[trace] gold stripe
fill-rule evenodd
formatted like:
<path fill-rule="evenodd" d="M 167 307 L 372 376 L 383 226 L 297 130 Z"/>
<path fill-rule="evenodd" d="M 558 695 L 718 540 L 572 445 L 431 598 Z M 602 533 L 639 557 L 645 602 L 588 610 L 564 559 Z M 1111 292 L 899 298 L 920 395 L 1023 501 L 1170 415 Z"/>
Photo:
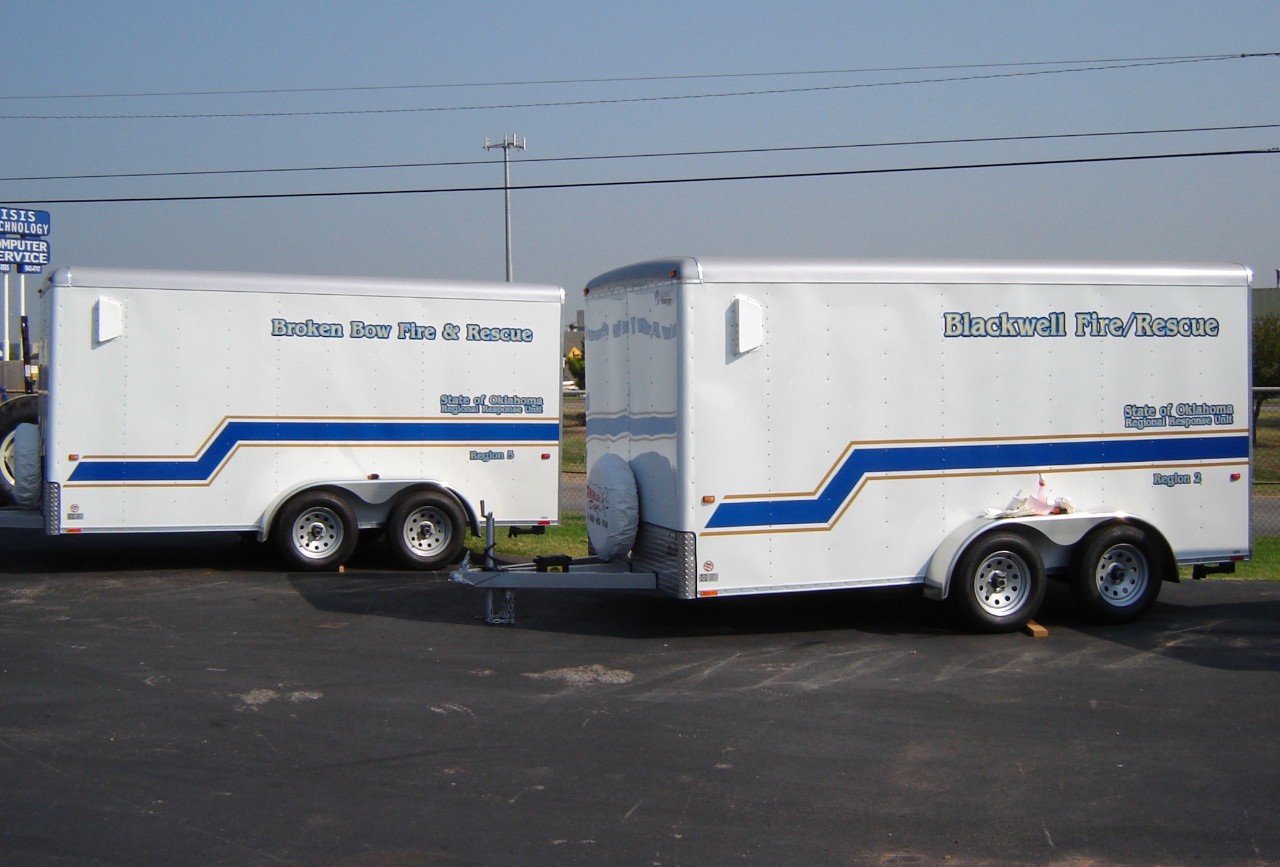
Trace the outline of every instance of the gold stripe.
<path fill-rule="evenodd" d="M 937 445 L 951 445 L 960 446 L 979 443 L 1023 443 L 1027 444 L 1068 440 L 1108 439 L 1152 437 L 1151 432 L 1136 432 L 1113 434 L 1076 434 L 1016 437 L 979 437 L 955 439 L 932 439 L 926 438 L 910 439 L 858 441 L 849 442 L 827 471 L 815 488 L 806 492 L 727 494 L 722 496 L 721 500 L 802 498 L 816 496 L 827 484 L 852 450 L 867 447 Z M 1161 437 L 1206 436 L 1208 432 L 1200 431 L 1179 431 L 1155 435 Z M 1233 434 L 1242 435 L 1250 433 L 1247 429 L 1213 429 L 1212 434 L 1216 436 Z"/>

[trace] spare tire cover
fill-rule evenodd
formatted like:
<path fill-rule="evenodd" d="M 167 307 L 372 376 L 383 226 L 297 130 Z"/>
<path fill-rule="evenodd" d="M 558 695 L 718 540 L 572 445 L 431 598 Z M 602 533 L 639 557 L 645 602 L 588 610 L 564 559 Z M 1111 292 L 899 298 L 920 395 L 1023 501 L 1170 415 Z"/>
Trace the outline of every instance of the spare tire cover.
<path fill-rule="evenodd" d="M 24 395 L 0 403 L 0 461 L 4 462 L 0 470 L 0 506 L 12 504 L 14 495 L 14 456 L 16 428 L 24 423 L 36 423 L 38 418 L 37 397 Z"/>
<path fill-rule="evenodd" d="M 588 537 L 592 547 L 600 558 L 607 561 L 626 556 L 634 545 L 639 523 L 639 506 L 636 482 L 629 463 L 619 455 L 610 453 L 603 456 L 594 463 L 587 477 L 586 517 Z"/>
<path fill-rule="evenodd" d="M 42 448 L 40 430 L 37 425 L 25 423 L 17 426 L 14 437 L 14 504 L 25 509 L 34 509 L 40 506 L 43 476 L 41 459 Z"/>

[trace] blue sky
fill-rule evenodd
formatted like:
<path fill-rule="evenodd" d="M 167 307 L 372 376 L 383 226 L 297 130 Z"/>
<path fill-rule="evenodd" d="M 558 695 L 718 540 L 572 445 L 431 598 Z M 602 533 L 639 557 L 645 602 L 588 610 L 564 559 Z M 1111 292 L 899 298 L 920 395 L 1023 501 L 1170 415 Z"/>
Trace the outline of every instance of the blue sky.
<path fill-rule="evenodd" d="M 489 187 L 501 185 L 500 153 L 483 151 L 484 138 L 520 133 L 528 149 L 513 153 L 512 185 L 824 172 L 1280 147 L 1279 129 L 533 163 L 533 159 L 1153 130 L 1280 123 L 1280 56 L 1074 71 L 1093 63 L 1017 67 L 989 65 L 1280 52 L 1280 2 L 980 2 L 565 2 L 68 2 L 0 5 L 5 44 L 0 202 L 51 211 L 53 263 L 488 279 L 504 277 L 501 191 L 234 201 L 57 203 L 62 199 Z M 512 192 L 515 278 L 578 289 L 598 272 L 662 255 L 1231 260 L 1254 268 L 1258 285 L 1273 285 L 1280 258 L 1280 154 L 1209 158 Z M 56 180 L 8 180 L 19 177 L 460 162 L 477 164 L 396 169 Z M 278 92 L 158 96 L 99 95 L 266 90 Z M 199 114 L 223 117 L 100 117 Z"/>

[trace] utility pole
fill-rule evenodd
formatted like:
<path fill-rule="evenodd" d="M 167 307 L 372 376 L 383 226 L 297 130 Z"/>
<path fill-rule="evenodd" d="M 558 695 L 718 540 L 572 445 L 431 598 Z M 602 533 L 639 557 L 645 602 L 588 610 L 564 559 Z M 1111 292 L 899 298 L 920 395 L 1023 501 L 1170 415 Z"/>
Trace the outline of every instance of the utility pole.
<path fill-rule="evenodd" d="M 525 139 L 513 134 L 509 136 L 505 136 L 501 142 L 492 142 L 486 137 L 484 147 L 487 151 L 498 147 L 503 150 L 504 184 L 505 238 L 506 262 L 506 282 L 513 282 L 512 249 L 510 195 L 509 153 L 512 148 L 521 150 L 525 149 Z"/>

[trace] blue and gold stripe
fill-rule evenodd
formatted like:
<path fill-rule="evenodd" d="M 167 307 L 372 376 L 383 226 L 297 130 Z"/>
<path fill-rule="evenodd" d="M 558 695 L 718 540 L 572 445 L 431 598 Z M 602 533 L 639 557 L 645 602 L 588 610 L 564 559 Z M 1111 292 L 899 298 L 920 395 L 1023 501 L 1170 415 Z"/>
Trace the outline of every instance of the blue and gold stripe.
<path fill-rule="evenodd" d="M 480 445 L 554 443 L 559 439 L 559 422 L 543 420 L 520 422 L 508 420 L 485 421 L 353 419 L 236 419 L 224 419 L 211 438 L 191 457 L 81 456 L 68 479 L 71 484 L 118 484 L 139 483 L 204 484 L 212 479 L 241 446 L 318 446 L 381 445 L 403 446 Z"/>
<path fill-rule="evenodd" d="M 1000 473 L 1004 472 L 1075 471 L 1082 469 L 1128 469 L 1210 461 L 1247 462 L 1250 445 L 1247 431 L 1234 430 L 1217 435 L 1051 439 L 1034 441 L 851 443 L 814 492 L 799 494 L 729 495 L 718 505 L 706 524 L 707 531 L 748 532 L 772 528 L 827 527 L 833 523 L 852 494 L 869 478 L 899 474 Z"/>

